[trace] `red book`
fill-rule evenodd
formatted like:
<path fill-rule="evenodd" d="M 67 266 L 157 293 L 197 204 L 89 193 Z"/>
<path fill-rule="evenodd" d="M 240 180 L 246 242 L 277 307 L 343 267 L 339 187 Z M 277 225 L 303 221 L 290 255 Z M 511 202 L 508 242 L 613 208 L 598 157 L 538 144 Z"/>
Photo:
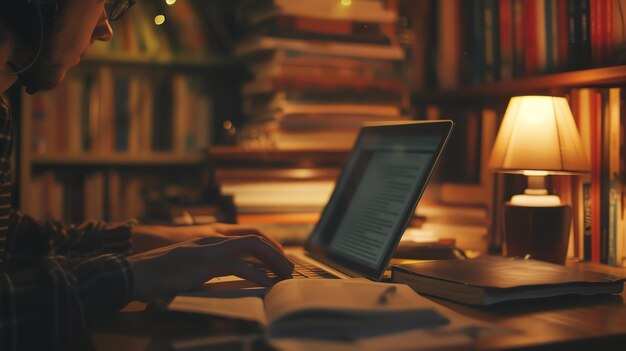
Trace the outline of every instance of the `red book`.
<path fill-rule="evenodd" d="M 540 70 L 539 63 L 539 45 L 537 41 L 537 8 L 539 0 L 526 0 L 523 4 L 523 25 L 525 30 L 524 35 L 525 63 L 525 73 L 535 73 Z"/>
<path fill-rule="evenodd" d="M 610 0 L 603 0 L 602 2 L 604 5 L 604 18 L 603 22 L 604 32 L 604 38 L 603 42 L 604 46 L 604 56 L 603 65 L 608 65 L 611 63 L 613 56 L 613 48 L 612 44 L 613 32 L 613 15 L 614 17 L 612 1 Z"/>
<path fill-rule="evenodd" d="M 591 55 L 591 60 L 592 66 L 599 66 L 602 61 L 602 39 L 601 28 L 604 26 L 601 22 L 602 17 L 601 14 L 601 8 L 600 4 L 604 1 L 600 0 L 590 1 L 589 17 L 590 25 Z"/>

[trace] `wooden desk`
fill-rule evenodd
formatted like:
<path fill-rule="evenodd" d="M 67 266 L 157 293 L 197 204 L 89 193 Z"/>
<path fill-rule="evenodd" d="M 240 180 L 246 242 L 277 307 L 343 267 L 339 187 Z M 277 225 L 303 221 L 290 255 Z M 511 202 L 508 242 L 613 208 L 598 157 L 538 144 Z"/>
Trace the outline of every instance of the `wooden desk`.
<path fill-rule="evenodd" d="M 476 340 L 470 350 L 517 350 L 521 349 L 544 350 L 606 350 L 610 347 L 615 350 L 626 347 L 626 292 L 619 295 L 614 295 L 587 297 L 565 297 L 503 304 L 486 308 L 475 308 L 438 299 L 433 300 L 455 311 L 468 316 L 518 330 L 520 334 L 493 336 Z M 254 325 L 201 316 L 179 315 L 147 310 L 142 303 L 131 303 L 126 309 L 93 328 L 92 339 L 95 350 L 170 350 L 169 345 L 172 341 L 210 336 L 241 335 L 258 331 Z M 620 276 L 626 276 L 626 269 L 583 263 L 568 262 L 568 265 L 578 269 L 588 269 Z"/>

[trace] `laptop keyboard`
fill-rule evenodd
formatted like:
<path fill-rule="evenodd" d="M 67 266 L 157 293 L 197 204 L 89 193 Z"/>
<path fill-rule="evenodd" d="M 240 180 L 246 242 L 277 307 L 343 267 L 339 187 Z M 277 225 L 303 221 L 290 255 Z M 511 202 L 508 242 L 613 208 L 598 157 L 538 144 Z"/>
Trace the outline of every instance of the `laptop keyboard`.
<path fill-rule="evenodd" d="M 329 279 L 339 279 L 338 277 L 316 266 L 289 254 L 288 257 L 294 264 L 294 269 L 292 275 L 293 279 L 320 278 Z M 273 279 L 278 277 L 272 271 L 263 266 L 254 264 L 256 267 L 264 272 L 269 278 Z"/>
<path fill-rule="evenodd" d="M 294 256 L 288 255 L 289 259 L 294 263 L 294 270 L 292 276 L 294 279 L 311 278 L 319 278 L 334 279 L 338 279 L 338 277 L 314 265 L 304 261 Z"/>

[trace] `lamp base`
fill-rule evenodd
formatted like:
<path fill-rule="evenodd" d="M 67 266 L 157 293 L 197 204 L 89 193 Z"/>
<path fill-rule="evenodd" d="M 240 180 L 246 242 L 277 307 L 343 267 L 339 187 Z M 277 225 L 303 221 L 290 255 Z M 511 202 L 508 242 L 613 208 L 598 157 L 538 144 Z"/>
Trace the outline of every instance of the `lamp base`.
<path fill-rule="evenodd" d="M 531 258 L 559 264 L 564 264 L 567 253 L 571 218 L 571 206 L 565 205 L 542 207 L 518 206 L 507 202 L 504 209 L 505 243 L 505 251 L 507 256 L 523 256 L 530 255 Z"/>

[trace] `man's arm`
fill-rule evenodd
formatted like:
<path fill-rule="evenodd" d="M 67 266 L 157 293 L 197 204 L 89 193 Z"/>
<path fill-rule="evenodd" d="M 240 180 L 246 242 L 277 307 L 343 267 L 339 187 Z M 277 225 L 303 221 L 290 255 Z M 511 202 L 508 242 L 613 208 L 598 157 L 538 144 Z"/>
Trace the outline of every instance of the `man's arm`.
<path fill-rule="evenodd" d="M 54 255 L 62 255 L 71 259 L 77 259 L 94 257 L 105 254 L 116 254 L 125 255 L 131 252 L 131 238 L 132 224 L 125 223 L 86 222 L 80 225 L 64 225 L 57 221 L 43 222 L 38 222 L 31 217 L 14 212 L 11 216 L 10 237 L 7 248 L 7 255 L 23 254 L 43 256 Z"/>
<path fill-rule="evenodd" d="M 19 269 L 0 272 L 0 349 L 5 350 L 40 349 L 70 349 L 76 341 L 83 338 L 84 327 L 96 318 L 117 311 L 129 301 L 133 293 L 133 278 L 127 261 L 121 255 L 105 255 L 75 264 L 63 257 L 53 256 L 37 259 L 22 257 L 17 257 Z"/>

